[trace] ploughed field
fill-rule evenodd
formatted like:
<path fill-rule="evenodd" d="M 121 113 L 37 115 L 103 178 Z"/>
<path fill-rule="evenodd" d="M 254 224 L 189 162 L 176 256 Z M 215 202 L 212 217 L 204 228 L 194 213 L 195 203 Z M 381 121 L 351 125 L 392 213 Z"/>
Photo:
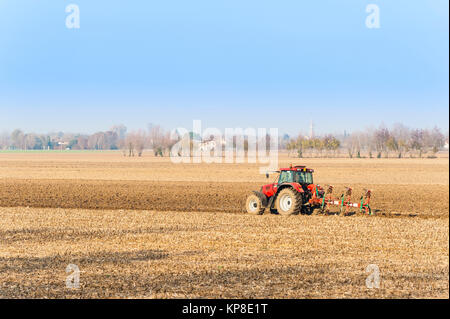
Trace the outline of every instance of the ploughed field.
<path fill-rule="evenodd" d="M 346 186 L 353 186 L 355 202 L 366 187 L 373 190 L 372 205 L 376 216 L 341 216 L 329 215 L 284 217 L 275 215 L 249 216 L 243 212 L 247 194 L 274 180 L 258 173 L 261 164 L 172 164 L 168 158 L 155 158 L 146 154 L 141 158 L 125 158 L 118 152 L 62 153 L 0 153 L 0 297 L 193 297 L 292 298 L 315 297 L 448 297 L 449 203 L 449 159 L 298 159 L 280 155 L 280 165 L 305 164 L 315 170 L 314 180 L 321 185 L 333 184 L 338 196 Z M 65 287 L 66 267 L 71 262 L 81 269 L 80 288 L 70 289 Z M 380 288 L 366 288 L 366 266 L 376 264 L 380 270 Z"/>
<path fill-rule="evenodd" d="M 133 209 L 167 211 L 179 211 L 244 213 L 246 196 L 252 191 L 260 189 L 260 184 L 256 183 L 232 182 L 169 182 L 73 180 L 1 180 L 0 184 L 0 206 L 46 207 L 108 209 Z M 353 199 L 357 202 L 365 187 L 369 187 L 373 192 L 373 198 L 371 204 L 376 214 L 389 217 L 406 216 L 422 218 L 447 218 L 449 209 L 449 197 L 448 186 L 436 185 L 417 185 L 413 187 L 409 185 L 391 185 L 355 184 L 353 190 Z M 343 185 L 337 184 L 335 190 L 336 195 L 341 194 L 344 189 Z"/>

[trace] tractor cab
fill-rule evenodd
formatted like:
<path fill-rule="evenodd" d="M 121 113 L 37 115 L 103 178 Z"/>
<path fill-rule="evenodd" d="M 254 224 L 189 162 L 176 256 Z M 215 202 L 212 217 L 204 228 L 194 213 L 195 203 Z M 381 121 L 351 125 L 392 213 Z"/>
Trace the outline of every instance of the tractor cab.
<path fill-rule="evenodd" d="M 279 174 L 272 184 L 268 184 L 263 186 L 261 192 L 265 194 L 268 197 L 275 195 L 282 184 L 292 184 L 294 183 L 298 185 L 297 187 L 302 188 L 306 191 L 308 186 L 313 184 L 313 178 L 312 174 L 314 171 L 303 166 L 291 166 L 288 168 L 282 168 L 275 172 Z M 267 178 L 270 176 L 266 173 Z"/>
<path fill-rule="evenodd" d="M 306 167 L 302 166 L 293 166 L 295 167 L 286 168 L 282 168 L 280 171 L 279 179 L 278 180 L 278 184 L 287 183 L 297 183 L 303 185 L 308 185 L 313 184 L 313 175 L 312 177 L 313 170 L 311 169 L 307 169 Z"/>

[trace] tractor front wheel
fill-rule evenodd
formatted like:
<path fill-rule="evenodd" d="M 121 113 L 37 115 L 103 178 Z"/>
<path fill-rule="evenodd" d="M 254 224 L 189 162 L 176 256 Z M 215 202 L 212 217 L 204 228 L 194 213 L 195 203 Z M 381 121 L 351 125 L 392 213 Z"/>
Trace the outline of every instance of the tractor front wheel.
<path fill-rule="evenodd" d="M 303 206 L 302 194 L 291 188 L 284 188 L 278 195 L 276 201 L 276 206 L 279 214 L 286 215 L 297 214 L 301 212 L 302 204 Z"/>
<path fill-rule="evenodd" d="M 257 196 L 258 195 L 253 194 L 249 196 L 248 197 L 246 203 L 246 209 L 248 214 L 257 215 L 262 215 L 264 212 L 264 208 L 262 205 L 261 199 Z"/>

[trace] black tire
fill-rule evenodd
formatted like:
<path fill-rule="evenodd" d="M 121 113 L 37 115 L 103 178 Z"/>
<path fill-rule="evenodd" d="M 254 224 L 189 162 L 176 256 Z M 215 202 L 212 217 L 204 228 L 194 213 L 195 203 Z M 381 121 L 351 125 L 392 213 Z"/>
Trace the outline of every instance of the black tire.
<path fill-rule="evenodd" d="M 276 199 L 276 204 L 277 210 L 280 215 L 286 215 L 297 214 L 301 212 L 303 204 L 303 198 L 302 194 L 295 190 L 291 188 L 286 188 L 281 190 Z"/>
<path fill-rule="evenodd" d="M 261 215 L 263 214 L 265 209 L 262 205 L 261 199 L 256 195 L 254 194 L 250 195 L 249 195 L 246 201 L 246 210 L 248 214 L 257 215 Z"/>

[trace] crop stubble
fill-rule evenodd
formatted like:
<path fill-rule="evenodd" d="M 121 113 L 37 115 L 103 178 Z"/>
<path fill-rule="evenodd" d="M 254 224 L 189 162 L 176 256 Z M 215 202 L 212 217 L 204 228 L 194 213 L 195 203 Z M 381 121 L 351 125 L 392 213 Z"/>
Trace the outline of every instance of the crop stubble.
<path fill-rule="evenodd" d="M 248 298 L 401 297 L 427 297 L 448 298 L 448 221 L 441 219 L 389 218 L 317 216 L 295 216 L 284 218 L 272 215 L 252 216 L 241 214 L 137 211 L 117 210 L 92 210 L 43 208 L 0 208 L 0 297 L 35 297 L 176 298 L 182 297 L 197 298 Z M 69 263 L 76 264 L 81 270 L 80 289 L 65 289 L 65 268 Z M 381 280 L 379 289 L 366 288 L 366 267 L 370 264 L 379 265 Z"/>
<path fill-rule="evenodd" d="M 258 173 L 258 165 L 243 164 L 227 165 L 175 165 L 164 159 L 149 157 L 129 159 L 121 157 L 119 153 L 93 154 L 62 154 L 0 154 L 0 297 L 268 297 L 448 297 L 448 214 L 449 208 L 448 159 L 424 160 L 384 160 L 307 159 L 302 162 L 316 169 L 315 180 L 321 184 L 334 183 L 338 193 L 347 185 L 354 186 L 355 200 L 364 186 L 369 186 L 373 191 L 373 207 L 378 210 L 377 217 L 295 216 L 287 218 L 272 215 L 252 216 L 241 214 L 246 195 L 268 181 Z M 64 287 L 67 263 L 76 263 L 82 270 L 82 288 L 70 291 Z M 381 289 L 368 289 L 365 285 L 365 267 L 373 262 L 380 267 L 382 280 Z M 299 161 L 283 156 L 280 165 Z"/>

